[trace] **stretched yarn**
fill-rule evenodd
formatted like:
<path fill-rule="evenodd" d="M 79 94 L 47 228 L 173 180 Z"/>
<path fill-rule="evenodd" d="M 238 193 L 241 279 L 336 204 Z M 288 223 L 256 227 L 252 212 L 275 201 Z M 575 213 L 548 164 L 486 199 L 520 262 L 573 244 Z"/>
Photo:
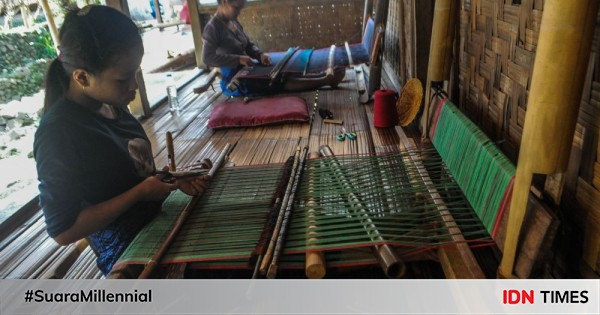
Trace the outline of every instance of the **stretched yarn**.
<path fill-rule="evenodd" d="M 457 108 L 448 99 L 443 106 L 435 130 L 434 145 L 469 202 L 490 234 L 493 232 L 502 202 L 504 196 L 515 173 L 515 167 L 487 136 Z"/>

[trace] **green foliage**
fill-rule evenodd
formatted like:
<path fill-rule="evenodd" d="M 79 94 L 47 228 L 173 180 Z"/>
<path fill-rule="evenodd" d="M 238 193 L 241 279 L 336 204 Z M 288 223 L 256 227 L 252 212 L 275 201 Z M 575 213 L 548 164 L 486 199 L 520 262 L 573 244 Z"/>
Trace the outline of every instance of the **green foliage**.
<path fill-rule="evenodd" d="M 46 27 L 38 27 L 28 32 L 15 32 L 0 34 L 0 104 L 9 102 L 9 101 L 34 94 L 40 90 L 43 82 L 48 60 L 55 58 L 56 54 L 50 34 Z"/>

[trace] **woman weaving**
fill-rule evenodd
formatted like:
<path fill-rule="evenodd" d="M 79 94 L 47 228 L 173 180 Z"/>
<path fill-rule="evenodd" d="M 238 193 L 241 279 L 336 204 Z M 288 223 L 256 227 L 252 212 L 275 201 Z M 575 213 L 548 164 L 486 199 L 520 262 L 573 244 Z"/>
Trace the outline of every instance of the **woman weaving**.
<path fill-rule="evenodd" d="M 46 77 L 46 93 L 44 103 L 44 115 L 35 136 L 34 153 L 37 164 L 41 205 L 45 216 L 48 234 L 59 244 L 66 245 L 85 237 L 96 254 L 98 267 L 106 275 L 138 232 L 160 209 L 162 201 L 177 188 L 190 195 L 196 195 L 207 186 L 208 176 L 198 176 L 190 179 L 165 182 L 162 175 L 157 175 L 148 138 L 140 124 L 127 110 L 128 103 L 134 99 L 138 86 L 135 79 L 144 50 L 136 25 L 125 15 L 110 7 L 91 5 L 67 14 L 60 32 L 60 55 L 51 64 Z"/>
<path fill-rule="evenodd" d="M 242 94 L 242 91 L 236 90 L 232 92 L 228 90 L 227 86 L 238 70 L 245 66 L 253 66 L 256 59 L 263 65 L 271 65 L 272 61 L 270 57 L 259 49 L 249 38 L 244 32 L 243 27 L 237 19 L 246 3 L 246 0 L 218 0 L 218 7 L 216 13 L 210 20 L 204 28 L 203 33 L 203 48 L 202 57 L 204 62 L 209 66 L 220 67 L 222 76 L 221 87 L 224 93 L 230 96 L 238 96 Z"/>

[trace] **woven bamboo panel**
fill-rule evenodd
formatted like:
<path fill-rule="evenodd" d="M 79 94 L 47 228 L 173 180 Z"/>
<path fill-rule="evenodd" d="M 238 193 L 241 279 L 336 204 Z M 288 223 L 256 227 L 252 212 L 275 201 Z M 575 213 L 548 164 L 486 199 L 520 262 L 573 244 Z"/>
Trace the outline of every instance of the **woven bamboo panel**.
<path fill-rule="evenodd" d="M 413 13 L 415 4 L 413 0 L 390 0 L 387 23 L 385 30 L 385 42 L 384 58 L 398 77 L 399 82 L 402 84 L 411 78 L 416 77 L 416 61 L 415 26 L 414 16 Z"/>
<path fill-rule="evenodd" d="M 600 12 L 597 17 L 595 31 L 592 46 L 592 51 L 585 80 L 578 120 L 578 125 L 583 129 L 586 136 L 583 140 L 581 145 L 582 151 L 582 157 L 580 169 L 580 177 L 587 182 L 600 191 L 600 136 L 599 132 L 600 128 Z M 578 144 L 574 141 L 574 148 Z"/>
<path fill-rule="evenodd" d="M 543 1 L 526 0 L 520 5 L 513 5 L 511 0 L 462 0 L 460 16 L 459 65 L 460 104 L 469 117 L 478 123 L 493 140 L 505 139 L 503 151 L 515 162 L 518 149 L 520 143 L 526 110 L 527 96 L 530 82 L 542 15 Z"/>
<path fill-rule="evenodd" d="M 364 0 L 332 0 L 328 1 L 316 0 L 266 0 L 248 2 L 239 17 L 240 21 L 249 37 L 264 51 L 283 51 L 291 47 L 299 46 L 303 48 L 313 47 L 317 48 L 328 47 L 333 44 L 343 44 L 346 40 L 350 43 L 360 42 L 362 33 L 362 24 L 364 5 Z M 200 6 L 199 11 L 203 16 L 214 14 L 216 6 Z"/>

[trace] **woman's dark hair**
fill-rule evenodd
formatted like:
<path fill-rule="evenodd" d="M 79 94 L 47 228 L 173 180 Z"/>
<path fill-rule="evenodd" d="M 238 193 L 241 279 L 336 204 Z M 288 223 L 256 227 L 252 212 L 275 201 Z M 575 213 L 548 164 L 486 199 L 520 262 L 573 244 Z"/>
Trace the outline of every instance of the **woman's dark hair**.
<path fill-rule="evenodd" d="M 100 5 L 89 5 L 83 8 L 71 10 L 66 15 L 59 34 L 59 55 L 50 65 L 45 80 L 45 90 L 44 113 L 55 102 L 65 94 L 69 86 L 70 77 L 75 69 L 84 69 L 93 74 L 98 74 L 111 66 L 117 58 L 130 49 L 137 47 L 143 49 L 142 40 L 137 27 L 130 18 L 114 8 Z"/>

